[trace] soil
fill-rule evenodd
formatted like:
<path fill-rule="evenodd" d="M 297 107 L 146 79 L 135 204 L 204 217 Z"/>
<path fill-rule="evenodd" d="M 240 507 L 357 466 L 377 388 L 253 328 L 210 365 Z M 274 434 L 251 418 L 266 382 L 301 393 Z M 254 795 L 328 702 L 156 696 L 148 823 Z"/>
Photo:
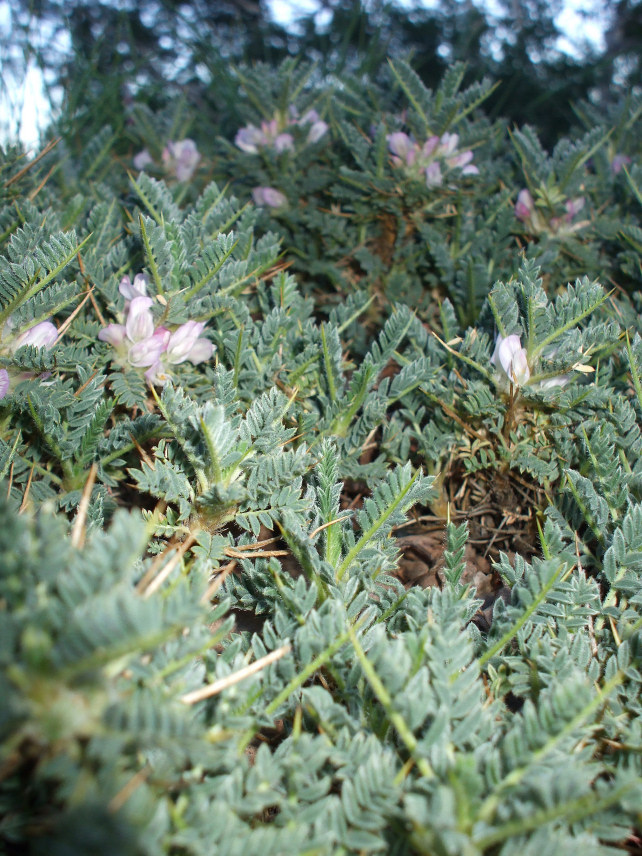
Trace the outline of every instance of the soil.
<path fill-rule="evenodd" d="M 406 586 L 441 587 L 445 584 L 443 571 L 446 526 L 449 518 L 455 524 L 467 523 L 469 535 L 465 550 L 465 568 L 460 581 L 474 586 L 478 597 L 484 602 L 475 621 L 482 630 L 489 629 L 494 601 L 499 597 L 507 598 L 511 595 L 493 566 L 501 551 L 511 559 L 517 553 L 528 559 L 540 553 L 537 519 L 547 502 L 542 488 L 515 472 L 481 471 L 467 474 L 462 468 L 456 468 L 446 476 L 441 496 L 433 508 L 417 509 L 408 522 L 397 527 L 395 532 L 401 552 L 397 575 Z M 346 482 L 341 507 L 358 508 L 367 492 L 365 486 L 357 482 Z M 446 510 L 446 514 L 434 512 Z"/>

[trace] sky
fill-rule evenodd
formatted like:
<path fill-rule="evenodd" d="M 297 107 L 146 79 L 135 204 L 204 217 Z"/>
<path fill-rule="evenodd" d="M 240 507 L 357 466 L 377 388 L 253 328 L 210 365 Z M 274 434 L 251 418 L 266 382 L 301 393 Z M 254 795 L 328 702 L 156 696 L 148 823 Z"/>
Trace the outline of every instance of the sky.
<path fill-rule="evenodd" d="M 6 77 L 0 78 L 0 139 L 15 138 L 17 132 L 22 143 L 29 149 L 37 147 L 40 129 L 47 123 L 49 112 L 42 74 L 36 65 L 32 63 L 23 82 L 18 86 L 7 86 Z M 564 0 L 563 10 L 556 20 L 564 35 L 557 45 L 564 52 L 573 54 L 584 39 L 599 48 L 603 47 L 605 20 L 604 9 L 609 5 L 603 0 Z M 283 24 L 292 26 L 299 15 L 312 13 L 318 6 L 317 0 L 269 0 L 274 19 Z M 10 49 L 11 35 L 9 29 L 11 0 L 0 0 L 0 67 L 3 53 Z M 498 0 L 483 0 L 485 8 L 492 14 L 498 7 Z M 439 0 L 421 0 L 424 8 L 433 8 L 439 5 Z M 414 6 L 414 0 L 396 0 L 402 6 Z M 38 38 L 47 39 L 47 33 L 40 32 Z M 324 22 L 321 13 L 317 24 L 322 26 Z"/>

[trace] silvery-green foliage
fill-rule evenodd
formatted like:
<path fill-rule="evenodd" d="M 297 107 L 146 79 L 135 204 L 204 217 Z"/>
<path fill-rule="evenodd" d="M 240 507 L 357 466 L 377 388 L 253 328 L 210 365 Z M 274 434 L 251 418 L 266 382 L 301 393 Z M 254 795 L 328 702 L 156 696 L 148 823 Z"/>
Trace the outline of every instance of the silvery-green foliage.
<path fill-rule="evenodd" d="M 639 822 L 641 763 L 642 345 L 636 301 L 605 290 L 610 276 L 637 283 L 639 166 L 612 171 L 615 154 L 634 156 L 636 143 L 624 116 L 613 117 L 614 138 L 601 127 L 546 154 L 532 129 L 517 130 L 510 146 L 503 126 L 475 115 L 488 85 L 461 89 L 463 69 L 454 68 L 435 92 L 427 92 L 407 63 L 394 61 L 388 87 L 346 79 L 332 98 L 303 64 L 238 72 L 248 99 L 239 103 L 239 124 L 317 108 L 328 122 L 328 145 L 306 144 L 306 131 L 293 126 L 293 152 L 240 153 L 227 139 L 204 153 L 208 185 L 125 171 L 111 152 L 118 133 L 109 128 L 86 144 L 84 157 L 53 172 L 55 149 L 24 172 L 17 152 L 3 152 L 0 217 L 0 367 L 11 379 L 0 405 L 0 763 L 0 841 L 10 849 L 139 854 L 396 853 L 457 854 L 613 852 Z M 470 479 L 515 476 L 541 495 L 539 552 L 529 557 L 501 553 L 494 569 L 505 586 L 483 631 L 476 592 L 466 576 L 468 526 L 447 522 L 439 588 L 404 587 L 397 572 L 399 527 L 443 501 L 443 480 L 458 469 Z M 121 279 L 144 271 L 156 328 L 199 321 L 215 349 L 211 361 L 175 363 L 168 382 L 154 387 L 97 334 L 125 317 Z M 458 132 L 480 170 L 430 189 L 391 162 L 386 135 L 405 129 L 415 137 Z M 513 204 L 525 180 L 549 191 L 550 217 L 567 197 L 585 193 L 589 227 L 531 234 L 516 221 Z M 247 203 L 248 189 L 276 175 L 290 204 L 270 216 Z M 61 336 L 53 347 L 11 346 L 16 335 L 52 318 Z M 138 106 L 135 129 L 168 135 L 170 126 Z M 518 379 L 497 346 L 509 337 L 522 362 Z M 265 657 L 252 675 L 241 670 Z"/>

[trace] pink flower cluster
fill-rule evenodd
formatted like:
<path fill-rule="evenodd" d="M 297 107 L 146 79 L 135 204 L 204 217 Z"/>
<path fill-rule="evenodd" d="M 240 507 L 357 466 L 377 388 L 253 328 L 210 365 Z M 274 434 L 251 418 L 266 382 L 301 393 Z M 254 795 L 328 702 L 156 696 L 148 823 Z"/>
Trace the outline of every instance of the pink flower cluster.
<path fill-rule="evenodd" d="M 565 211 L 564 215 L 547 218 L 543 211 L 537 209 L 532 196 L 527 189 L 522 189 L 518 195 L 514 210 L 516 218 L 527 226 L 531 234 L 536 235 L 544 233 L 555 234 L 572 233 L 583 227 L 585 223 L 574 223 L 574 218 L 583 208 L 585 204 L 584 196 L 566 200 L 564 207 Z"/>
<path fill-rule="evenodd" d="M 8 342 L 8 350 L 13 353 L 23 346 L 30 345 L 37 348 L 50 348 L 56 341 L 59 332 L 51 321 L 43 321 L 24 331 Z M 10 387 L 10 375 L 6 369 L 0 369 L 0 400 L 6 396 Z M 11 333 L 12 323 L 10 319 L 4 327 L 2 338 Z M 21 373 L 18 379 L 25 379 L 31 376 L 26 373 Z"/>
<path fill-rule="evenodd" d="M 441 136 L 431 136 L 423 145 L 416 142 L 403 132 L 395 132 L 387 136 L 388 147 L 393 156 L 392 161 L 395 166 L 400 167 L 419 180 L 424 179 L 429 188 L 443 186 L 445 175 L 454 170 L 459 170 L 461 175 L 474 175 L 479 174 L 478 168 L 472 164 L 473 154 L 472 150 L 458 151 L 459 135 L 454 133 L 445 133 Z"/>
<path fill-rule="evenodd" d="M 153 301 L 147 294 L 147 284 L 144 275 L 138 273 L 132 282 L 128 276 L 123 277 L 118 289 L 125 298 L 125 308 L 126 316 L 124 324 L 109 324 L 99 332 L 98 338 L 112 345 L 123 362 L 137 368 L 146 368 L 145 377 L 150 385 L 163 384 L 170 378 L 171 366 L 190 360 L 195 365 L 212 357 L 215 346 L 207 339 L 200 336 L 205 326 L 203 322 L 188 321 L 172 331 L 163 326 L 156 327 L 151 309 Z"/>
<path fill-rule="evenodd" d="M 163 168 L 167 174 L 174 177 L 181 182 L 190 180 L 201 160 L 201 156 L 193 140 L 187 138 L 178 142 L 169 141 L 163 150 L 162 155 Z M 141 170 L 155 162 L 146 147 L 133 158 L 133 164 L 136 169 Z"/>
<path fill-rule="evenodd" d="M 296 126 L 310 126 L 308 132 L 306 140 L 308 144 L 315 143 L 325 135 L 328 129 L 327 123 L 320 119 L 319 114 L 314 110 L 307 111 L 303 116 L 299 117 L 295 108 L 290 108 L 290 114 L 285 120 L 275 117 L 268 121 L 262 121 L 260 127 L 251 124 L 240 129 L 235 136 L 235 143 L 238 148 L 247 153 L 256 154 L 263 148 L 273 148 L 279 153 L 294 149 L 295 143 L 294 136 L 287 129 Z"/>

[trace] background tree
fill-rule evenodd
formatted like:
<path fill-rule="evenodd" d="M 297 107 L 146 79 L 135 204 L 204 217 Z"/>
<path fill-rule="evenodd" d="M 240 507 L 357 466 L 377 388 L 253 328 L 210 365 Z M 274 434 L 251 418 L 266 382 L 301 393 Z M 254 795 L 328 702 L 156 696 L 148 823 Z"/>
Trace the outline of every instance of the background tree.
<path fill-rule="evenodd" d="M 113 128 L 124 127 L 131 98 L 140 96 L 154 109 L 179 90 L 199 111 L 205 106 L 221 116 L 235 101 L 235 93 L 220 85 L 230 64 L 277 62 L 286 57 L 302 55 L 317 60 L 320 74 L 367 73 L 376 77 L 388 56 L 408 56 L 424 82 L 433 89 L 453 61 L 465 61 L 470 82 L 487 76 L 502 83 L 484 107 L 492 117 L 505 116 L 512 124 L 536 126 L 544 143 L 549 146 L 568 131 L 575 120 L 570 104 L 586 98 L 602 104 L 623 90 L 640 85 L 639 55 L 642 38 L 642 3 L 622 0 L 610 11 L 602 53 L 582 42 L 572 57 L 558 47 L 560 32 L 555 22 L 564 0 L 506 0 L 497 14 L 471 0 L 442 0 L 437 8 L 402 7 L 388 0 L 320 0 L 317 10 L 300 17 L 295 28 L 288 30 L 274 21 L 267 0 L 148 0 L 142 4 L 133 0 L 93 2 L 86 0 L 17 0 L 10 7 L 10 38 L 4 48 L 5 85 L 9 73 L 18 81 L 29 63 L 36 63 L 41 70 L 58 118 L 56 132 L 66 134 L 73 120 L 77 133 L 91 117 L 108 117 Z"/>

